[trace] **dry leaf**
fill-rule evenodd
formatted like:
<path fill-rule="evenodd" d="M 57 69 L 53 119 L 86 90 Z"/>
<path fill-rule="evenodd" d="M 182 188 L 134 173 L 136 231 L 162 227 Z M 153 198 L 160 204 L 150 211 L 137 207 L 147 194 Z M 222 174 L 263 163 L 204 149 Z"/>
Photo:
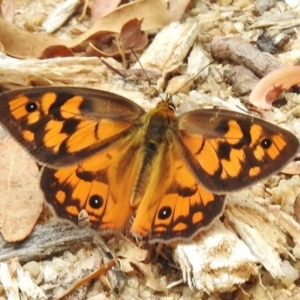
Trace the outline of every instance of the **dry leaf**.
<path fill-rule="evenodd" d="M 14 25 L 9 23 L 3 19 L 0 18 L 0 42 L 3 46 L 3 49 L 5 53 L 11 56 L 21 58 L 40 57 L 44 49 L 51 46 L 59 43 L 59 39 L 40 34 L 33 34 L 21 29 Z"/>
<path fill-rule="evenodd" d="M 146 34 L 141 31 L 141 27 L 142 21 L 136 20 L 138 19 L 133 19 L 124 24 L 119 35 L 107 32 L 102 37 L 98 37 L 94 40 L 89 42 L 86 52 L 89 56 L 106 57 L 112 57 L 119 56 L 124 54 L 129 53 L 133 50 L 137 51 L 143 49 L 148 43 L 148 38 Z"/>
<path fill-rule="evenodd" d="M 143 20 L 133 19 L 126 23 L 122 28 L 120 35 L 120 41 L 125 50 L 138 50 L 142 49 L 147 45 L 148 41 L 147 35 L 141 31 L 142 21 Z"/>
<path fill-rule="evenodd" d="M 0 151 L 1 155 L 0 168 L 2 175 L 0 181 L 1 193 L 0 202 L 1 209 L 0 212 L 0 230 L 5 240 L 9 242 L 14 242 L 23 240 L 31 233 L 42 210 L 43 206 L 43 195 L 39 188 L 39 172 L 36 164 L 24 150 L 10 137 L 5 137 L 0 144 Z"/>
<path fill-rule="evenodd" d="M 125 273 L 129 274 L 133 272 L 134 270 L 138 269 L 144 276 L 146 280 L 146 285 L 154 290 L 159 291 L 166 292 L 167 288 L 159 283 L 153 274 L 152 267 L 150 263 L 143 263 L 148 255 L 148 251 L 139 248 L 129 240 L 126 241 L 122 246 L 121 250 L 116 254 L 119 258 L 118 260 L 120 263 L 121 270 Z M 132 267 L 134 264 L 135 268 Z"/>
<path fill-rule="evenodd" d="M 52 45 L 54 46 L 50 46 L 43 51 L 40 57 L 42 59 L 60 57 L 67 57 L 74 56 L 74 54 L 71 49 L 65 46 L 61 45 Z"/>
<path fill-rule="evenodd" d="M 120 4 L 121 0 L 95 0 L 93 3 L 91 10 L 91 18 L 93 22 L 102 17 L 115 10 L 118 6 Z"/>
<path fill-rule="evenodd" d="M 259 108 L 264 109 L 272 109 L 272 102 L 283 92 L 293 86 L 300 83 L 300 66 L 291 66 L 287 67 L 281 68 L 270 73 L 261 79 L 250 94 L 249 99 L 250 103 Z"/>
<path fill-rule="evenodd" d="M 7 21 L 11 23 L 13 22 L 15 10 L 14 0 L 3 0 L 1 1 L 0 2 L 0 16 L 4 18 Z"/>
<path fill-rule="evenodd" d="M 280 173 L 291 175 L 300 175 L 300 165 L 297 161 L 293 161 L 291 162 L 280 171 Z"/>
<path fill-rule="evenodd" d="M 253 72 L 241 65 L 238 65 L 231 68 L 226 69 L 224 73 L 224 77 L 232 86 L 233 91 L 239 95 L 244 95 L 249 93 L 253 90 L 256 85 L 258 81 L 258 79 L 254 74 Z"/>
<path fill-rule="evenodd" d="M 75 39 L 65 40 L 41 34 L 32 34 L 13 25 L 0 18 L 0 42 L 3 46 L 5 53 L 11 56 L 20 58 L 41 57 L 45 58 L 45 53 L 47 53 L 47 48 L 55 46 L 64 46 L 70 48 L 74 52 L 75 50 L 83 52 L 90 40 L 93 40 L 101 38 L 109 33 L 116 33 L 120 32 L 124 24 L 133 19 L 138 18 L 143 20 L 142 26 L 142 30 L 158 29 L 168 24 L 171 20 L 169 12 L 165 1 L 161 0 L 145 0 L 130 3 L 122 6 L 111 13 L 100 19 L 87 31 Z M 53 54 L 53 47 L 51 52 Z"/>
<path fill-rule="evenodd" d="M 190 2 L 190 0 L 169 0 L 170 13 L 172 18 L 172 21 L 179 21 L 181 18 L 187 7 Z"/>

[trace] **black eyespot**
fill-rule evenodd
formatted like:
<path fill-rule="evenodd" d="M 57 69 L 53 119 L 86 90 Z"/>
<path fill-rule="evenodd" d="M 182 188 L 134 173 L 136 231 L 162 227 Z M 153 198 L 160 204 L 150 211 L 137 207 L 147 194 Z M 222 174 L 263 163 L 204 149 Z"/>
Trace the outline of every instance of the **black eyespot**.
<path fill-rule="evenodd" d="M 30 102 L 26 104 L 25 108 L 27 112 L 32 112 L 36 111 L 38 107 L 36 103 L 34 102 Z"/>
<path fill-rule="evenodd" d="M 261 140 L 260 145 L 263 147 L 261 148 L 267 149 L 271 147 L 272 143 L 273 142 L 269 139 L 267 138 L 263 138 L 265 139 Z"/>
<path fill-rule="evenodd" d="M 172 210 L 169 206 L 165 206 L 161 208 L 158 213 L 158 218 L 162 220 L 168 219 L 171 216 Z"/>
<path fill-rule="evenodd" d="M 92 195 L 89 199 L 89 205 L 94 209 L 100 209 L 98 208 L 102 207 L 103 203 L 103 198 L 99 195 Z"/>

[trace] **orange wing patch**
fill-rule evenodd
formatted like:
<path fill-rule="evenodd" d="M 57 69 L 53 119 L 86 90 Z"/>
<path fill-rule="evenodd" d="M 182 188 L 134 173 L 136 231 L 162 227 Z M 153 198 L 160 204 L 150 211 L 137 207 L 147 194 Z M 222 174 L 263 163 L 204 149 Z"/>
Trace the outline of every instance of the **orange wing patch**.
<path fill-rule="evenodd" d="M 53 207 L 59 217 L 66 218 L 77 223 L 79 214 L 81 210 L 85 209 L 89 216 L 91 227 L 98 230 L 110 231 L 123 229 L 136 208 L 130 205 L 130 199 L 140 165 L 139 152 L 141 148 L 140 141 L 133 140 L 129 137 L 121 139 L 111 147 L 106 149 L 75 165 L 66 168 L 56 169 L 44 168 L 41 180 L 41 187 L 45 193 L 46 199 Z"/>
<path fill-rule="evenodd" d="M 293 158 L 299 147 L 299 141 L 294 135 L 287 131 L 262 120 L 229 111 L 209 110 L 200 110 L 187 113 L 178 118 L 181 129 L 181 137 L 183 150 L 195 175 L 199 180 L 208 190 L 219 193 L 233 191 L 246 187 L 278 171 Z"/>
<path fill-rule="evenodd" d="M 133 211 L 126 199 L 114 198 L 112 192 L 113 182 L 109 182 L 107 167 L 112 163 L 106 153 L 101 155 L 96 155 L 74 166 L 56 170 L 54 169 L 44 168 L 43 174 L 41 180 L 41 187 L 45 192 L 46 199 L 53 207 L 59 217 L 65 218 L 77 223 L 79 212 L 83 209 L 87 210 L 92 228 L 102 230 L 121 230 L 125 225 Z M 122 214 L 120 214 L 120 207 L 122 207 Z M 91 168 L 88 166 L 94 166 Z"/>
<path fill-rule="evenodd" d="M 172 176 L 168 179 L 165 178 L 169 183 L 167 187 L 164 182 L 155 187 L 150 180 L 145 195 L 142 199 L 137 211 L 135 219 L 131 228 L 132 234 L 155 241 L 175 240 L 190 237 L 209 226 L 213 220 L 219 217 L 223 211 L 224 207 L 224 196 L 215 195 L 203 188 L 190 170 L 186 162 L 182 159 L 178 149 L 171 153 L 166 154 L 161 148 L 161 152 L 165 154 L 164 159 L 164 163 L 161 167 L 160 174 L 166 169 L 170 171 L 164 176 Z"/>
<path fill-rule="evenodd" d="M 60 167 L 70 165 L 88 157 L 111 144 L 122 136 L 126 136 L 133 122 L 144 114 L 143 109 L 125 98 L 106 92 L 88 89 L 79 89 L 67 87 L 42 88 L 26 89 L 8 92 L 1 95 L 0 110 L 5 117 L 1 118 L 1 122 L 8 128 L 19 142 L 24 146 L 42 163 L 55 167 Z"/>

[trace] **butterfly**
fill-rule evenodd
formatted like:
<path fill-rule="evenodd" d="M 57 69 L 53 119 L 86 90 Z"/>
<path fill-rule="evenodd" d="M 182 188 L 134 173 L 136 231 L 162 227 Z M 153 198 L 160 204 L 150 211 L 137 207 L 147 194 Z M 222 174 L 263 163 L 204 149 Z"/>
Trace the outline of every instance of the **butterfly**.
<path fill-rule="evenodd" d="M 169 98 L 158 103 L 157 107 L 147 112 L 141 107 L 128 99 L 112 93 L 92 89 L 72 87 L 35 87 L 5 92 L 0 95 L 0 121 L 17 141 L 26 148 L 43 167 L 40 184 L 47 202 L 51 204 L 58 216 L 77 223 L 79 213 L 84 209 L 88 214 L 91 227 L 102 232 L 119 231 L 124 229 L 134 215 L 130 233 L 151 242 L 169 242 L 175 240 L 189 239 L 198 232 L 210 226 L 223 212 L 225 201 L 223 194 L 249 186 L 277 172 L 294 158 L 299 148 L 299 141 L 291 132 L 254 117 L 226 110 L 214 109 L 199 109 L 185 113 L 176 118 L 175 106 Z"/>

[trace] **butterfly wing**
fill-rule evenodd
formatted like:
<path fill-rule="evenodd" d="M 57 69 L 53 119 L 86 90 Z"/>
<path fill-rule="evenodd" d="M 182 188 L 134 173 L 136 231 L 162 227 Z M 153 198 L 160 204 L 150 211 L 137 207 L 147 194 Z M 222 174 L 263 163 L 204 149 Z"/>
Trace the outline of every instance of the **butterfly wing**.
<path fill-rule="evenodd" d="M 89 216 L 90 226 L 102 232 L 109 231 L 115 231 L 123 229 L 136 208 L 130 206 L 130 200 L 133 189 L 141 162 L 142 155 L 140 155 L 141 147 L 141 140 L 128 136 L 117 141 L 113 145 L 94 155 L 74 165 L 65 168 L 57 169 L 44 168 L 41 179 L 41 187 L 44 192 L 47 202 L 51 204 L 58 216 L 72 221 L 78 224 L 78 215 L 81 210 L 85 209 Z"/>
<path fill-rule="evenodd" d="M 216 192 L 225 192 L 237 190 L 248 186 L 277 172 L 285 166 L 288 162 L 294 158 L 299 149 L 299 141 L 293 134 L 288 131 L 264 121 L 256 118 L 230 111 L 212 109 L 210 110 L 198 110 L 184 114 L 179 119 L 179 126 L 181 134 L 182 150 L 189 165 L 195 175 L 208 190 Z"/>
<path fill-rule="evenodd" d="M 0 106 L 1 122 L 20 143 L 40 162 L 55 167 L 68 166 L 94 154 L 130 132 L 132 124 L 144 113 L 143 109 L 132 101 L 108 92 L 90 89 L 71 87 L 40 87 L 11 91 L 1 94 L 0 99 Z"/>
<path fill-rule="evenodd" d="M 137 213 L 131 228 L 131 232 L 135 235 L 144 238 L 148 238 L 150 243 L 155 241 L 168 242 L 175 240 L 189 238 L 196 234 L 199 230 L 203 230 L 211 224 L 213 220 L 219 217 L 223 211 L 225 201 L 223 196 L 219 195 L 215 195 L 203 188 L 202 186 L 191 171 L 180 150 L 177 143 L 172 144 L 161 147 L 155 162 L 143 197 L 137 209 Z"/>

